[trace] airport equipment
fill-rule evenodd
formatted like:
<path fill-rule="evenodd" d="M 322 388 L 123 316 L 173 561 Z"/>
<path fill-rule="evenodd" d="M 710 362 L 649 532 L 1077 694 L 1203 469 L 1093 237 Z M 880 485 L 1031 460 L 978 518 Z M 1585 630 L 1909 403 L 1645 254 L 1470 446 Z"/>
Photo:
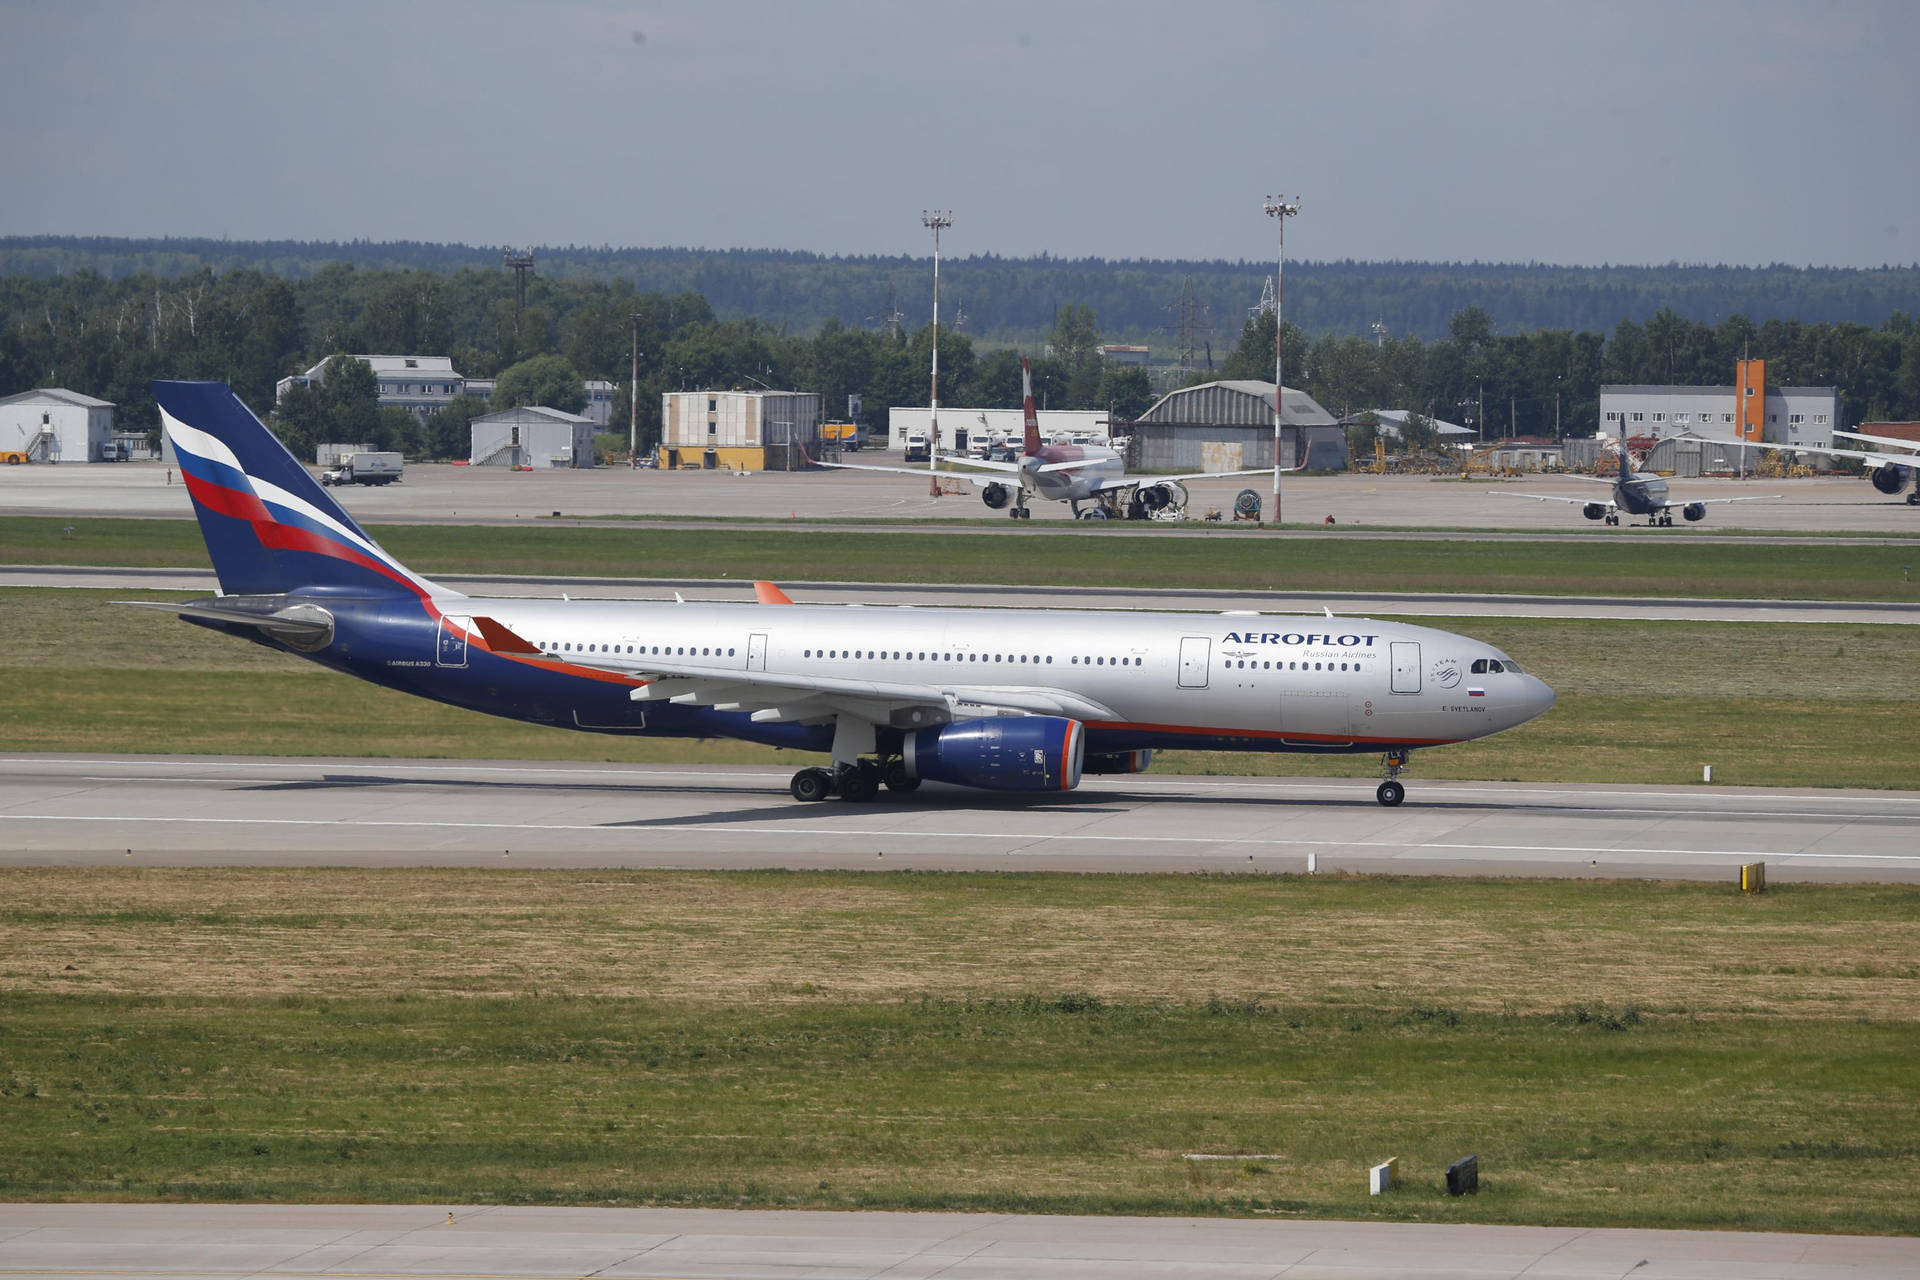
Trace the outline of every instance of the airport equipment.
<path fill-rule="evenodd" d="M 1478 1188 L 1478 1178 L 1477 1155 L 1468 1155 L 1450 1164 L 1446 1170 L 1446 1182 L 1448 1194 L 1454 1196 L 1477 1194 Z"/>
<path fill-rule="evenodd" d="M 1765 891 L 1765 866 L 1764 861 L 1742 865 L 1740 872 L 1740 885 L 1743 892 L 1750 893 L 1760 893 Z"/>
<path fill-rule="evenodd" d="M 1397 1158 L 1391 1158 L 1386 1161 L 1371 1167 L 1369 1171 L 1369 1195 L 1381 1195 L 1392 1189 L 1396 1181 Z"/>

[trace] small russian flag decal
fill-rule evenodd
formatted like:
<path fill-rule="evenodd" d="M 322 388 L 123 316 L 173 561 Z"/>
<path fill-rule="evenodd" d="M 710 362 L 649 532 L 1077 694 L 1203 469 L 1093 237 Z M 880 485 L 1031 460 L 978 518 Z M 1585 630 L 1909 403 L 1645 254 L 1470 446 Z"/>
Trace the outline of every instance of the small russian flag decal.
<path fill-rule="evenodd" d="M 1477 688 L 1470 688 L 1466 691 L 1468 696 L 1477 698 L 1485 696 L 1484 690 Z"/>

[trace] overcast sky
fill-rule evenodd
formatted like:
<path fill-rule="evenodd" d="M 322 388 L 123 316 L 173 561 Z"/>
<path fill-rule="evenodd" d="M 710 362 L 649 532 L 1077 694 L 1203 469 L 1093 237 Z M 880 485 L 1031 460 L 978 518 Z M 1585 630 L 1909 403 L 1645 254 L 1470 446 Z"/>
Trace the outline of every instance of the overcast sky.
<path fill-rule="evenodd" d="M 951 208 L 943 254 L 1269 259 L 1275 247 L 1265 194 L 1300 195 L 1304 209 L 1287 227 L 1291 258 L 1863 265 L 1920 263 L 1920 4 L 1912 0 L 1695 0 L 1270 2 L 721 0 L 237 3 L 0 0 L 0 233 L 780 248 L 851 254 L 929 252 L 922 209 Z"/>

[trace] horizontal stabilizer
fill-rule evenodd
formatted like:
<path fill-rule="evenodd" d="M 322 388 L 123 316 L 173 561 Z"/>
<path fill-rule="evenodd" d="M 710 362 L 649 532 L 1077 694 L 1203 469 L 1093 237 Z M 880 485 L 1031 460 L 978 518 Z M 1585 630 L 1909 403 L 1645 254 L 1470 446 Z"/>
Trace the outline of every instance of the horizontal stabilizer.
<path fill-rule="evenodd" d="M 183 618 L 207 623 L 253 627 L 294 647 L 309 650 L 322 647 L 331 642 L 335 621 L 328 611 L 315 605 L 298 604 L 278 609 L 252 610 L 205 600 L 186 602 L 144 601 L 115 601 L 116 604 L 167 611 Z"/>

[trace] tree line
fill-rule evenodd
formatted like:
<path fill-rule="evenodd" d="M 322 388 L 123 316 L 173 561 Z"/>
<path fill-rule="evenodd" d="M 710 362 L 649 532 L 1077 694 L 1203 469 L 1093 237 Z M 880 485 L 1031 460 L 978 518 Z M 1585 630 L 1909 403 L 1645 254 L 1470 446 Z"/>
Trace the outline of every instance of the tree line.
<path fill-rule="evenodd" d="M 263 415 L 274 406 L 276 382 L 336 353 L 449 355 L 463 376 L 501 379 L 491 409 L 532 402 L 577 410 L 583 378 L 617 383 L 614 430 L 626 434 L 632 342 L 640 348 L 639 433 L 644 448 L 657 441 L 660 395 L 668 390 L 757 386 L 818 392 L 830 419 L 845 414 L 850 394 L 861 396 L 867 423 L 883 427 L 886 407 L 927 403 L 932 326 L 878 329 L 830 320 L 802 334 L 754 318 L 724 319 L 700 293 L 643 291 L 627 280 L 531 279 L 523 307 L 502 270 L 364 270 L 335 262 L 300 280 L 256 269 L 112 277 L 91 273 L 0 277 L 0 395 L 58 385 L 116 402 L 123 428 L 156 428 L 149 378 L 222 379 Z M 1401 408 L 1482 427 L 1487 435 L 1594 435 L 1602 383 L 1731 384 L 1736 358 L 1766 357 L 1770 385 L 1840 386 L 1847 421 L 1920 419 L 1920 328 L 1900 311 L 1876 325 L 1733 316 L 1708 325 L 1662 307 L 1645 320 L 1620 320 L 1607 331 L 1546 328 L 1511 334 L 1484 307 L 1468 306 L 1449 315 L 1441 337 L 1342 334 L 1287 324 L 1287 378 L 1339 416 L 1376 408 Z M 1168 383 L 1101 358 L 1105 316 L 1078 299 L 1055 307 L 1042 340 L 1031 344 L 1036 394 L 1047 407 L 1108 410 L 1121 422 L 1141 414 Z M 467 420 L 483 406 L 468 399 L 426 424 L 372 405 L 369 379 L 351 373 L 282 404 L 279 426 L 296 446 L 320 439 L 363 441 L 431 457 L 464 455 Z M 942 327 L 940 402 L 953 406 L 1018 407 L 1020 350 Z M 1190 383 L 1217 378 L 1272 379 L 1274 319 L 1269 311 L 1246 321 L 1215 361 L 1174 378 Z"/>
<path fill-rule="evenodd" d="M 1439 341 L 1456 313 L 1476 307 L 1495 317 L 1502 336 L 1545 330 L 1608 333 L 1622 319 L 1642 320 L 1665 308 L 1690 321 L 1715 325 L 1728 318 L 1879 325 L 1896 312 L 1920 315 L 1920 265 L 1868 269 L 1670 264 L 1650 266 L 1324 261 L 1303 259 L 1287 264 L 1286 309 L 1315 332 L 1369 336 L 1379 324 L 1387 336 Z M 1008 258 L 988 254 L 943 259 L 943 303 L 951 320 L 964 310 L 964 331 L 994 345 L 1037 342 L 1067 302 L 1091 306 L 1112 339 L 1168 347 L 1177 341 L 1179 301 L 1190 292 L 1193 313 L 1206 321 L 1192 336 L 1198 356 L 1232 346 L 1273 271 L 1271 261 Z M 830 319 L 852 329 L 884 327 L 890 309 L 918 324 L 931 314 L 930 260 L 920 256 L 835 256 L 783 251 L 561 246 L 535 248 L 536 271 L 544 278 L 572 283 L 630 282 L 639 293 L 699 294 L 721 319 L 757 319 L 779 331 L 815 332 Z M 166 279 L 250 269 L 299 281 L 348 265 L 363 273 L 414 270 L 443 276 L 501 270 L 500 248 L 414 242 L 273 242 L 0 236 L 0 276 L 47 277 L 89 271 L 111 278 L 146 275 Z"/>

